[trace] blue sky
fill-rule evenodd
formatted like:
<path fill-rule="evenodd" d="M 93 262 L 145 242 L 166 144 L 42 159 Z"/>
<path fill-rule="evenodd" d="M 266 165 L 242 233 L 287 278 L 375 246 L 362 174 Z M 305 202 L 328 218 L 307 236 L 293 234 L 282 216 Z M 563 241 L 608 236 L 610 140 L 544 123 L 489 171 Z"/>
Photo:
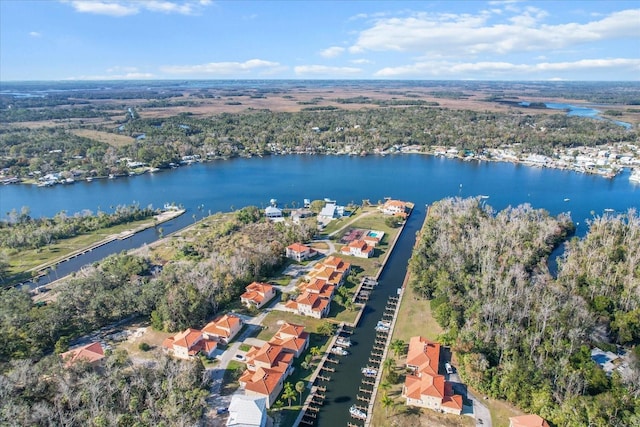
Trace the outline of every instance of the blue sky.
<path fill-rule="evenodd" d="M 640 1 L 319 1 L 113 0 L 0 0 L 0 80 L 58 80 L 153 79 L 424 79 L 459 80 L 640 80 Z"/>

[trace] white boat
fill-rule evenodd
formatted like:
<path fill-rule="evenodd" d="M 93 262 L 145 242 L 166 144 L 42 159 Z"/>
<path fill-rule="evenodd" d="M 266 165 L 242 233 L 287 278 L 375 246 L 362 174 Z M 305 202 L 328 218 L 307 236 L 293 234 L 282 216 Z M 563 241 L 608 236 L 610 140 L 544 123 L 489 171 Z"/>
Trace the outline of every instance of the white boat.
<path fill-rule="evenodd" d="M 354 405 L 350 407 L 349 412 L 351 416 L 355 418 L 364 420 L 367 418 L 367 414 L 359 409 Z"/>
<path fill-rule="evenodd" d="M 367 377 L 375 377 L 377 374 L 377 369 L 369 367 L 363 367 L 361 371 L 363 375 L 364 375 Z"/>
<path fill-rule="evenodd" d="M 347 338 L 339 337 L 336 341 L 336 345 L 344 347 L 349 347 L 351 346 L 351 342 L 349 338 Z"/>
<path fill-rule="evenodd" d="M 564 198 L 565 203 L 566 202 L 570 201 L 570 198 Z"/>
<path fill-rule="evenodd" d="M 388 321 L 382 321 L 382 320 L 377 322 L 377 326 L 391 327 L 391 323 Z"/>
<path fill-rule="evenodd" d="M 341 347 L 335 346 L 337 347 L 334 347 L 329 351 L 333 354 L 344 356 L 348 355 L 349 353 L 348 351 Z"/>
<path fill-rule="evenodd" d="M 640 183 L 640 169 L 635 169 L 631 174 L 628 181 L 636 183 Z"/>

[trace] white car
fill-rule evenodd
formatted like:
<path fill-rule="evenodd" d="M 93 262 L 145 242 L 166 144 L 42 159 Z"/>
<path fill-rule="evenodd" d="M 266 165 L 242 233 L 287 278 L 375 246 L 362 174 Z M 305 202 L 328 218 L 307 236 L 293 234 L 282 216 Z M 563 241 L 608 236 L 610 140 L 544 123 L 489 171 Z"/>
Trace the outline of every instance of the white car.
<path fill-rule="evenodd" d="M 451 374 L 453 373 L 453 369 L 451 365 L 447 362 L 446 364 L 445 362 L 445 369 L 447 373 L 447 374 Z"/>

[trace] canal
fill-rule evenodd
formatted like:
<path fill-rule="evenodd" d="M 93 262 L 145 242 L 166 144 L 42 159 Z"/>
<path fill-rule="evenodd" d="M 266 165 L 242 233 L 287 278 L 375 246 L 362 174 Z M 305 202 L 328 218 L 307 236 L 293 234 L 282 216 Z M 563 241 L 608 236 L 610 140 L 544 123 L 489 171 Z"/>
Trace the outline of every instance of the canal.
<path fill-rule="evenodd" d="M 368 403 L 356 400 L 363 376 L 360 370 L 369 364 L 369 359 L 376 335 L 375 328 L 377 322 L 382 319 L 386 303 L 389 296 L 396 295 L 404 280 L 407 270 L 407 266 L 416 238 L 416 234 L 420 229 L 424 221 L 426 212 L 425 206 L 416 205 L 403 230 L 399 237 L 395 247 L 383 269 L 378 280 L 378 284 L 367 303 L 359 323 L 351 336 L 352 345 L 349 349 L 350 355 L 340 357 L 340 363 L 336 365 L 330 365 L 337 370 L 329 375 L 332 379 L 328 382 L 318 382 L 327 387 L 325 403 L 319 412 L 317 426 L 346 426 L 348 422 L 363 426 L 363 422 L 352 419 L 349 413 L 349 408 L 354 404 L 365 407 Z"/>

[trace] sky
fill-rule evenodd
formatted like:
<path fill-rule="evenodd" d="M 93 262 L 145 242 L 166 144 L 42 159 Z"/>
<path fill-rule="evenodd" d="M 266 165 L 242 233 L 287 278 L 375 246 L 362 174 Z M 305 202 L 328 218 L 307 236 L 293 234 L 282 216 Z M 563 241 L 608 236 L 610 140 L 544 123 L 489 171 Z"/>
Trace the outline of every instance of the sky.
<path fill-rule="evenodd" d="M 532 1 L 356 1 L 292 0 L 286 1 L 194 0 L 0 0 L 0 81 L 30 80 L 217 79 L 359 79 L 428 80 L 535 80 L 640 81 L 640 0 Z"/>

